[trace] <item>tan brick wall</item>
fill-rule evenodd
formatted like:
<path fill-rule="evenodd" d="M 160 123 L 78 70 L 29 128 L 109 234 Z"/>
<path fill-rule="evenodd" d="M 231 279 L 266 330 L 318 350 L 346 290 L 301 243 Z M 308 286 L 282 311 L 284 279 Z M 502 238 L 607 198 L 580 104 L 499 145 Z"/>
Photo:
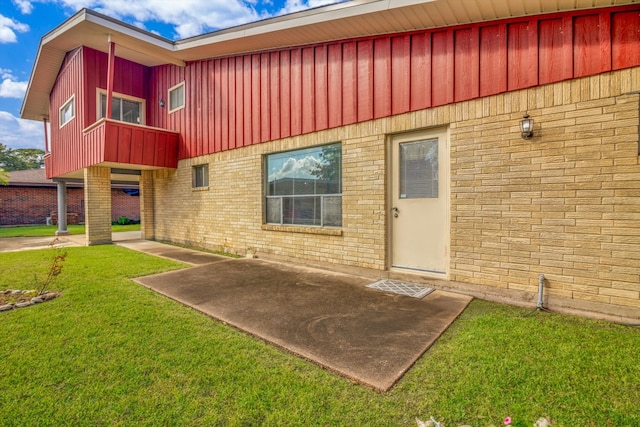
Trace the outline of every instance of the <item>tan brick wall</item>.
<path fill-rule="evenodd" d="M 450 132 L 451 158 L 451 259 L 449 279 L 485 295 L 491 289 L 508 296 L 521 291 L 536 294 L 539 273 L 545 273 L 549 301 L 569 301 L 567 306 L 596 311 L 603 307 L 624 308 L 627 315 L 640 317 L 640 169 L 638 155 L 639 96 L 622 94 L 640 89 L 640 67 L 415 112 L 181 161 L 177 170 L 154 173 L 155 239 L 169 240 L 211 248 L 224 248 L 243 255 L 250 246 L 262 254 L 313 262 L 325 262 L 378 270 L 387 270 L 387 134 L 448 125 Z M 322 144 L 341 140 L 343 153 L 343 226 L 340 231 L 263 225 L 263 154 Z M 207 189 L 191 189 L 191 166 L 209 162 L 210 184 Z M 527 111 L 535 121 L 535 137 L 526 141 L 519 136 L 518 122 Z"/>
<path fill-rule="evenodd" d="M 108 243 L 112 242 L 111 235 L 111 169 L 108 167 L 94 166 L 84 169 L 85 212 L 86 232 L 86 239 L 87 245 L 95 245 Z"/>
<path fill-rule="evenodd" d="M 154 215 L 154 190 L 153 171 L 147 170 L 143 170 L 141 173 L 139 186 L 140 190 L 140 209 L 141 231 L 141 237 L 144 239 L 154 239 L 155 235 L 154 230 L 155 226 Z"/>

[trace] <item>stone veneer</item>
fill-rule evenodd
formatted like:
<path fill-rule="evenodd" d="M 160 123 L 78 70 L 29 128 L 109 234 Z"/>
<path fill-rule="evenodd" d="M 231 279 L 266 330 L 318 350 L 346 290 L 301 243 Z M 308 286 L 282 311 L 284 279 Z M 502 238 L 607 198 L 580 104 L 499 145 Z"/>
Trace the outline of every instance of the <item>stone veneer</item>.
<path fill-rule="evenodd" d="M 626 318 L 640 318 L 640 236 L 639 95 L 625 93 L 640 89 L 640 68 L 633 68 L 414 112 L 180 161 L 178 170 L 153 172 L 154 238 L 244 254 L 251 247 L 260 255 L 313 263 L 360 268 L 382 276 L 388 267 L 388 180 L 387 176 L 388 134 L 432 127 L 448 127 L 451 150 L 450 211 L 451 256 L 448 281 L 433 282 L 442 287 L 513 303 L 530 304 L 537 295 L 539 273 L 545 274 L 545 303 L 551 308 L 595 315 L 616 315 Z M 263 225 L 263 155 L 271 153 L 333 142 L 343 142 L 343 226 L 340 230 Z M 192 166 L 209 162 L 209 188 L 192 188 Z M 526 111 L 535 121 L 535 136 L 529 140 L 521 139 L 518 126 Z"/>

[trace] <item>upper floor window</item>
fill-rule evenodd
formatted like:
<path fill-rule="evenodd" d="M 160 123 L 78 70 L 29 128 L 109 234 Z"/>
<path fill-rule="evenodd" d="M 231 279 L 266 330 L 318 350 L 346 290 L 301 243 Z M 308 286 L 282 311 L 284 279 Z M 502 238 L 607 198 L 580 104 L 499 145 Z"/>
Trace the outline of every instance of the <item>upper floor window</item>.
<path fill-rule="evenodd" d="M 67 123 L 72 120 L 75 116 L 75 95 L 72 95 L 69 100 L 68 99 L 59 110 L 60 121 L 59 123 L 60 127 L 64 126 Z"/>
<path fill-rule="evenodd" d="M 144 125 L 144 100 L 138 98 L 117 94 L 112 95 L 112 112 L 111 119 L 136 124 Z M 106 93 L 101 91 L 100 93 L 99 118 L 105 118 L 106 114 L 106 102 L 107 97 Z"/>
<path fill-rule="evenodd" d="M 169 89 L 168 93 L 169 107 L 169 114 L 184 107 L 185 103 L 185 85 L 184 81 Z"/>
<path fill-rule="evenodd" d="M 341 143 L 334 144 L 267 155 L 265 159 L 265 176 L 266 196 L 265 219 L 267 224 L 285 224 L 311 226 L 342 227 L 342 156 Z"/>

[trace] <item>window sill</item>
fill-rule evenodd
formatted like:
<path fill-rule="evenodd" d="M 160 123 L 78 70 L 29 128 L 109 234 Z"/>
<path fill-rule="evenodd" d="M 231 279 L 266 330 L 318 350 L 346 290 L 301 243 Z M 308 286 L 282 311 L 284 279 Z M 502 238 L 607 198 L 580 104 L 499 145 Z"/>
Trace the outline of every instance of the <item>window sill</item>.
<path fill-rule="evenodd" d="M 192 187 L 192 192 L 209 191 L 209 187 L 207 186 L 205 187 Z"/>
<path fill-rule="evenodd" d="M 344 234 L 341 228 L 308 227 L 308 226 L 283 225 L 269 224 L 263 224 L 261 228 L 266 231 L 275 231 L 282 232 L 299 233 L 320 235 L 341 236 Z"/>

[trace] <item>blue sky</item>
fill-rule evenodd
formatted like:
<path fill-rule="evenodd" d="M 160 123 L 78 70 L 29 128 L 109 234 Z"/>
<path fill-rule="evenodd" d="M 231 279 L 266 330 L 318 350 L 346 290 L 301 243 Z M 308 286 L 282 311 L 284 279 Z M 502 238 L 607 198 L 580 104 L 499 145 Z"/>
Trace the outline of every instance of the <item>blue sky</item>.
<path fill-rule="evenodd" d="M 86 7 L 172 39 L 181 39 L 218 29 L 336 2 L 335 0 L 128 0 L 0 0 L 0 143 L 12 148 L 44 148 L 43 123 L 19 119 L 20 109 L 41 37 L 59 25 L 81 8 Z"/>

